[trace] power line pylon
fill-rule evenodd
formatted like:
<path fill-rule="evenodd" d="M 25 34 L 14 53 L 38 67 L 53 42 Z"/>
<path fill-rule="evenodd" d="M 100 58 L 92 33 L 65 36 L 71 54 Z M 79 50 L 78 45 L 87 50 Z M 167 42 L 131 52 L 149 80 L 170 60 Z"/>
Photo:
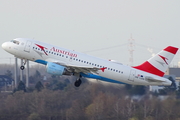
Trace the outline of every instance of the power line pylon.
<path fill-rule="evenodd" d="M 128 39 L 128 44 L 129 42 L 128 46 L 129 54 L 130 55 L 129 60 L 129 65 L 132 66 L 133 64 L 133 54 L 135 47 L 135 41 L 132 37 L 132 33 L 130 39 Z"/>

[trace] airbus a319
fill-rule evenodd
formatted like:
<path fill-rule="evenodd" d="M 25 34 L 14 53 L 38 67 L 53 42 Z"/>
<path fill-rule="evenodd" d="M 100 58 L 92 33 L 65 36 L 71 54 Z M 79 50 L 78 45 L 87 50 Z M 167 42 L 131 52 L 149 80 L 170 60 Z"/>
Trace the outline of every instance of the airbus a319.
<path fill-rule="evenodd" d="M 178 52 L 178 48 L 172 46 L 168 46 L 158 53 L 153 57 L 138 66 L 133 67 L 124 65 L 115 61 L 111 61 L 84 54 L 82 53 L 67 49 L 53 45 L 38 41 L 31 39 L 21 38 L 17 38 L 10 41 L 3 43 L 2 47 L 4 50 L 18 58 L 23 59 L 24 61 L 28 60 L 45 65 L 48 73 L 55 75 L 73 75 L 77 77 L 77 79 L 74 84 L 78 88 L 82 82 L 81 78 L 83 77 L 97 79 L 108 82 L 119 84 L 145 85 L 157 85 L 170 86 L 173 82 L 168 79 L 163 77 L 168 67 L 174 56 Z M 23 64 L 20 68 L 22 70 L 25 68 Z"/>

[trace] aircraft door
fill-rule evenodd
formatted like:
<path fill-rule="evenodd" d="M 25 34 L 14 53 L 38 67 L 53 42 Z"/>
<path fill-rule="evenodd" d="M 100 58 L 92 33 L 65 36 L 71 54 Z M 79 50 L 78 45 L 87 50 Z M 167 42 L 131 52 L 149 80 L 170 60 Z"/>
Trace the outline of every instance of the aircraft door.
<path fill-rule="evenodd" d="M 136 71 L 135 70 L 131 70 L 130 73 L 128 80 L 130 81 L 134 81 Z"/>
<path fill-rule="evenodd" d="M 25 52 L 30 52 L 31 42 L 32 41 L 27 41 L 27 42 L 24 49 Z"/>

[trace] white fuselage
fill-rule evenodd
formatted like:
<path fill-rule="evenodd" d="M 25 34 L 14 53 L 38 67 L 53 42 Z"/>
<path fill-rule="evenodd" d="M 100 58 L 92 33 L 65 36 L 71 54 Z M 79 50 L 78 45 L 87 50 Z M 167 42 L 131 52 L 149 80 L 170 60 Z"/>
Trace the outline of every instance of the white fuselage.
<path fill-rule="evenodd" d="M 98 73 L 96 73 L 96 76 L 98 76 L 102 77 L 102 80 L 106 77 L 110 83 L 113 80 L 112 82 L 118 83 L 119 82 L 130 84 L 139 85 L 171 85 L 171 81 L 165 78 L 142 71 L 122 64 L 111 61 L 106 60 L 91 56 L 85 54 L 70 50 L 66 49 L 53 45 L 30 39 L 18 38 L 13 40 L 15 40 L 15 42 L 12 41 L 3 43 L 2 47 L 8 52 L 19 58 L 24 59 L 28 59 L 32 61 L 37 62 L 37 61 L 40 63 L 44 61 L 53 62 L 59 62 L 63 65 L 72 65 L 88 67 L 102 68 L 107 67 L 104 71 L 98 69 Z M 165 82 L 150 82 L 146 80 L 146 76 L 151 77 L 158 79 L 165 80 Z"/>

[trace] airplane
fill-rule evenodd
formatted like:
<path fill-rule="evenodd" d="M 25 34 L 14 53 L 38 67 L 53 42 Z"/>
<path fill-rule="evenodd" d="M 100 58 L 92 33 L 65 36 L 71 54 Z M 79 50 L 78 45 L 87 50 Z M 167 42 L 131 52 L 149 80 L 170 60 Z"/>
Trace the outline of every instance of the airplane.
<path fill-rule="evenodd" d="M 82 81 L 82 77 L 96 79 L 108 82 L 119 84 L 144 85 L 161 86 L 171 86 L 172 82 L 168 79 L 163 77 L 170 63 L 177 52 L 178 48 L 171 46 L 169 46 L 162 50 L 154 56 L 140 65 L 138 66 L 130 66 L 124 65 L 116 61 L 103 59 L 92 56 L 82 53 L 67 49 L 53 45 L 42 42 L 36 40 L 25 38 L 17 38 L 10 41 L 2 43 L 2 47 L 4 50 L 18 58 L 22 59 L 25 63 L 19 69 L 24 70 L 27 59 L 28 60 L 45 65 L 48 73 L 55 75 L 73 75 L 77 77 L 77 79 L 74 84 L 77 88 L 81 85 Z"/>

